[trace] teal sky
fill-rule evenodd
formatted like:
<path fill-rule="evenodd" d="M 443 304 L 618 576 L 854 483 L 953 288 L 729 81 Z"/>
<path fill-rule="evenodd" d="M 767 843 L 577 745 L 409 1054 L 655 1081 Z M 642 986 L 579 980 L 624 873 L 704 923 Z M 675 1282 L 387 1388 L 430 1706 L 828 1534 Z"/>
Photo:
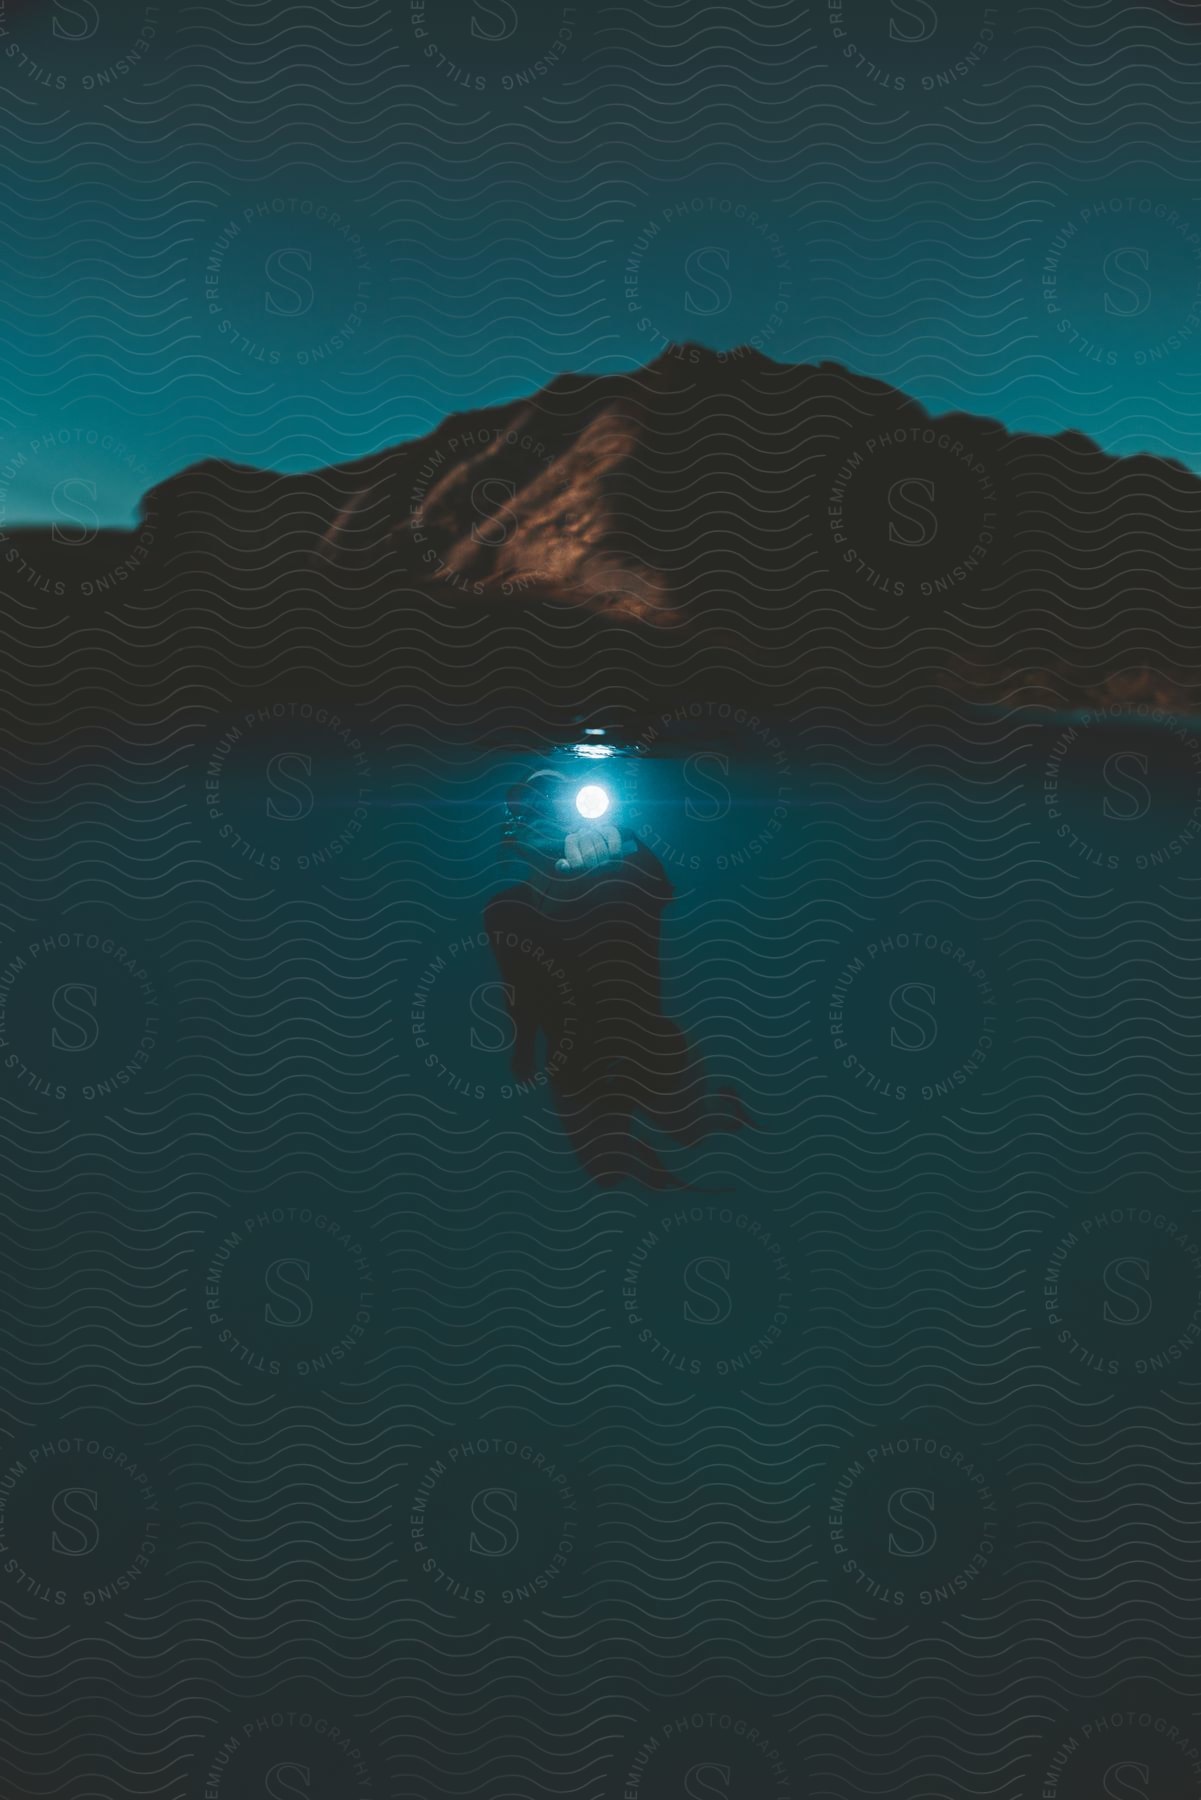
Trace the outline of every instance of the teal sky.
<path fill-rule="evenodd" d="M 834 359 L 905 388 L 936 410 L 969 409 L 1032 430 L 1082 429 L 1116 451 L 1150 448 L 1201 468 L 1201 188 L 1195 179 L 1199 38 L 1188 8 L 1168 1 L 1110 12 L 993 8 L 973 0 L 826 0 L 815 6 L 585 8 L 480 0 L 430 7 L 342 3 L 266 12 L 227 1 L 204 8 L 0 3 L 0 76 L 9 100 L 0 526 L 63 517 L 127 524 L 145 487 L 198 458 L 217 455 L 291 471 L 345 459 L 426 431 L 447 414 L 534 390 L 560 371 L 630 369 L 681 338 L 727 348 L 748 340 L 783 360 Z"/>

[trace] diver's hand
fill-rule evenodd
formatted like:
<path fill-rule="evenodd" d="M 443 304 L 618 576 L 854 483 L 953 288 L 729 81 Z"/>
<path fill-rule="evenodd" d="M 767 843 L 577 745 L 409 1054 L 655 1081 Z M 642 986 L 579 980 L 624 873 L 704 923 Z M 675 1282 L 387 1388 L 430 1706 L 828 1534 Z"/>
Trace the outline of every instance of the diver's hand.
<path fill-rule="evenodd" d="M 624 853 L 619 831 L 612 825 L 598 825 L 567 834 L 564 849 L 564 856 L 556 861 L 556 868 L 563 872 L 595 869 L 619 858 Z"/>

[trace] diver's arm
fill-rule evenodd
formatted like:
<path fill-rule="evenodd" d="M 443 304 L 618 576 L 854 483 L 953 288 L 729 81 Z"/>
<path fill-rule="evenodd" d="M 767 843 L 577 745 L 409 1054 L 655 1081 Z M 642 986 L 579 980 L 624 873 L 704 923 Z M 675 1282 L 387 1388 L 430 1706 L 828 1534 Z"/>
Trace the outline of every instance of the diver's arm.
<path fill-rule="evenodd" d="M 674 897 L 674 889 L 659 858 L 643 843 L 635 841 L 622 866 L 635 878 L 652 899 L 665 903 Z"/>

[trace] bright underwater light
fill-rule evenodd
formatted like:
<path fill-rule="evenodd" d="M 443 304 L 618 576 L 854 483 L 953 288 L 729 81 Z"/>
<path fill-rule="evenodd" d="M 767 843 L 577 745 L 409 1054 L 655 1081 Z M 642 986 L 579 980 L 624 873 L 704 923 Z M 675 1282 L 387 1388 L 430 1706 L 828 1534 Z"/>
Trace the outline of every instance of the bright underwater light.
<path fill-rule="evenodd" d="M 610 798 L 606 790 L 598 785 L 589 784 L 579 788 L 575 798 L 576 808 L 582 817 L 591 820 L 600 818 L 609 810 Z"/>

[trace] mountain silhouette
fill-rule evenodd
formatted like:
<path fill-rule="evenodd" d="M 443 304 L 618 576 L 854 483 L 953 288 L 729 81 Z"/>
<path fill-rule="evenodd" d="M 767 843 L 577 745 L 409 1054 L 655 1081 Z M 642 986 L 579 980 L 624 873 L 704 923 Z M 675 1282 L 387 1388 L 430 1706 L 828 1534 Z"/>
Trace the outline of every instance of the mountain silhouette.
<path fill-rule="evenodd" d="M 281 475 L 216 460 L 195 465 L 150 490 L 134 533 L 7 532 L 0 567 L 18 613 L 64 611 L 78 628 L 119 606 L 151 628 L 129 642 L 144 679 L 179 673 L 178 646 L 187 642 L 189 678 L 228 684 L 231 660 L 243 679 L 306 680 L 323 661 L 353 685 L 356 666 L 391 675 L 401 693 L 442 696 L 471 716 L 518 698 L 532 707 L 627 712 L 672 698 L 718 694 L 784 706 L 811 699 L 892 714 L 939 696 L 973 704 L 1061 706 L 1118 696 L 1196 708 L 1197 577 L 1201 577 L 1201 483 L 1179 463 L 1151 455 L 1115 458 L 1076 432 L 1036 437 L 963 413 L 934 417 L 906 394 L 833 364 L 783 366 L 750 349 L 722 354 L 685 343 L 630 374 L 559 377 L 531 397 L 450 417 L 424 438 L 311 474 Z"/>

